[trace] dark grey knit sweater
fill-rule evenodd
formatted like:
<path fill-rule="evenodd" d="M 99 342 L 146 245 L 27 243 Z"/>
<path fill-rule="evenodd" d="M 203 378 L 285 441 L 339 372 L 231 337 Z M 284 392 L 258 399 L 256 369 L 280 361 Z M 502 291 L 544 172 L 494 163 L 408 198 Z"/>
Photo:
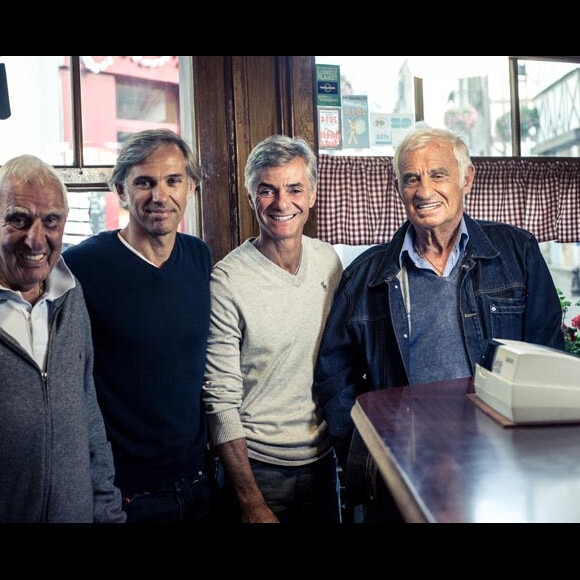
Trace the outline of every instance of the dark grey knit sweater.
<path fill-rule="evenodd" d="M 89 320 L 81 289 L 77 286 L 51 305 L 53 314 L 47 361 L 47 372 L 43 373 L 29 355 L 7 334 L 0 329 L 0 522 L 111 523 L 124 523 L 120 493 L 113 485 L 114 473 L 113 459 L 96 399 L 92 375 L 93 355 Z"/>

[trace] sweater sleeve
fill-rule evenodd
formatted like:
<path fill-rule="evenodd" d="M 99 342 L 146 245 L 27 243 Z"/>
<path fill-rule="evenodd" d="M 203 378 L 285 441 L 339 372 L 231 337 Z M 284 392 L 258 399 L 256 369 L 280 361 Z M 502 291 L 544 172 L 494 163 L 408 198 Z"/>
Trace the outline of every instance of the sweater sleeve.
<path fill-rule="evenodd" d="M 243 395 L 243 380 L 240 361 L 240 350 L 243 333 L 241 316 L 235 302 L 227 273 L 216 266 L 211 276 L 211 314 L 206 363 L 206 369 L 203 393 L 203 399 L 213 444 L 219 446 L 246 437 L 240 417 Z"/>
<path fill-rule="evenodd" d="M 85 369 L 85 397 L 88 421 L 91 474 L 93 489 L 94 511 L 94 523 L 125 523 L 126 516 L 122 509 L 122 501 L 121 494 L 114 484 L 115 469 L 111 446 L 107 439 L 103 418 L 97 400 L 93 375 L 93 369 L 94 359 L 88 314 L 83 306 L 87 336 L 86 341 L 86 347 L 88 352 Z"/>

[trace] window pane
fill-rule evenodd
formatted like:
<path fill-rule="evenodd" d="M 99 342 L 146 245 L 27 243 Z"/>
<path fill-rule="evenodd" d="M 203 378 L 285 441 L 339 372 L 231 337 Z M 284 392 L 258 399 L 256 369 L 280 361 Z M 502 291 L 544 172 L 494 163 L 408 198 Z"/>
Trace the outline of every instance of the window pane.
<path fill-rule="evenodd" d="M 413 78 L 407 63 L 407 57 L 401 56 L 316 56 L 316 64 L 321 65 L 336 65 L 340 67 L 342 106 L 336 107 L 325 107 L 319 111 L 319 131 L 330 137 L 326 140 L 319 138 L 324 153 L 335 155 L 392 155 L 398 138 L 407 128 L 392 127 L 395 114 L 400 118 L 406 118 L 412 127 L 415 119 L 415 103 Z M 333 140 L 331 134 L 335 130 L 341 134 Z M 363 97 L 362 105 L 353 97 Z"/>
<path fill-rule="evenodd" d="M 521 108 L 522 152 L 525 155 L 568 157 L 580 157 L 580 63 L 565 63 L 519 60 L 519 79 Z"/>
<path fill-rule="evenodd" d="M 496 126 L 498 119 L 506 115 L 510 125 L 510 106 L 509 58 L 504 56 L 316 56 L 317 64 L 340 65 L 342 80 L 342 95 L 367 96 L 370 133 L 370 147 L 352 148 L 351 140 L 348 115 L 344 114 L 350 100 L 342 103 L 343 125 L 343 143 L 340 150 L 324 151 L 332 154 L 355 155 L 392 155 L 398 142 L 409 128 L 409 117 L 414 122 L 416 109 L 415 78 L 423 79 L 424 122 L 434 127 L 449 128 L 465 137 L 474 156 L 508 156 L 512 154 L 511 135 L 498 133 Z M 382 141 L 373 137 L 373 133 L 386 136 Z M 324 109 L 324 120 L 332 119 Z M 392 144 L 380 145 L 390 140 Z"/>
<path fill-rule="evenodd" d="M 71 191 L 68 196 L 69 202 L 69 214 L 66 226 L 63 241 L 66 246 L 75 245 L 87 238 L 104 231 L 119 229 L 126 225 L 128 218 L 126 210 L 121 209 L 117 195 L 112 193 L 94 192 L 81 192 Z"/>
<path fill-rule="evenodd" d="M 572 319 L 580 315 L 580 243 L 574 244 L 561 244 L 554 242 L 541 243 L 542 252 L 551 271 L 556 287 L 561 290 L 566 298 L 571 304 L 567 313 L 565 322 L 569 325 Z"/>
<path fill-rule="evenodd" d="M 414 75 L 424 80 L 425 121 L 431 126 L 449 129 L 465 138 L 472 155 L 481 157 L 512 156 L 511 135 L 498 132 L 497 127 L 498 119 L 503 118 L 508 121 L 508 127 L 511 127 L 511 104 L 509 70 L 509 61 L 507 56 L 423 56 L 419 57 L 409 57 Z"/>
<path fill-rule="evenodd" d="M 128 224 L 129 218 L 128 211 L 121 207 L 118 195 L 110 192 L 96 191 L 73 191 L 68 193 L 69 207 L 69 214 L 66 225 L 63 240 L 64 247 L 75 245 L 92 236 L 102 232 L 123 229 Z M 183 221 L 179 229 L 181 233 L 185 231 L 185 221 Z"/>
<path fill-rule="evenodd" d="M 179 132 L 179 73 L 178 56 L 81 56 L 84 148 L 86 166 L 99 166 L 114 165 L 119 150 L 126 139 L 132 134 L 146 129 L 165 128 Z"/>
<path fill-rule="evenodd" d="M 65 131 L 65 126 L 71 126 L 71 100 L 70 77 L 63 66 L 68 57 L 60 56 L 2 56 L 2 61 L 6 66 L 7 81 L 12 114 L 9 119 L 0 121 L 0 165 L 14 157 L 25 153 L 34 155 L 53 165 L 66 165 L 72 162 L 72 139 L 69 132 Z"/>

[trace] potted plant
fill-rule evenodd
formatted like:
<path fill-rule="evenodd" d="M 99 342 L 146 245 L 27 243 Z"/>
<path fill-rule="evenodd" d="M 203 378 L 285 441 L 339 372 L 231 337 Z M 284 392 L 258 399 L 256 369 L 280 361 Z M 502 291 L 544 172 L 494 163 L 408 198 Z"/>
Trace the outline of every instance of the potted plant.
<path fill-rule="evenodd" d="M 573 306 L 571 302 L 567 300 L 564 294 L 561 290 L 558 290 L 563 315 L 562 322 L 562 330 L 564 335 L 566 352 L 574 355 L 580 357 L 580 315 L 571 320 L 570 327 L 566 322 L 566 317 L 570 307 Z M 580 307 L 580 301 L 575 305 Z"/>

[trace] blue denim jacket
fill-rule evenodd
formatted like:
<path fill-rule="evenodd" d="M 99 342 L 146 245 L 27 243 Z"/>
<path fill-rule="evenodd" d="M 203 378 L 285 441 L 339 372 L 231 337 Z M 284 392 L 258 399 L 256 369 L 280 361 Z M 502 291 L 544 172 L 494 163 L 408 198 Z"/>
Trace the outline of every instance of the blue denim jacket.
<path fill-rule="evenodd" d="M 315 397 L 324 408 L 329 427 L 340 455 L 354 428 L 350 414 L 357 396 L 368 391 L 408 385 L 407 371 L 409 358 L 407 312 L 404 296 L 405 278 L 399 264 L 399 256 L 409 222 L 396 233 L 391 243 L 370 249 L 346 270 L 336 294 L 321 346 L 314 385 Z M 562 316 L 560 302 L 550 273 L 534 237 L 526 231 L 504 224 L 477 221 L 465 216 L 469 239 L 462 265 L 460 305 L 463 330 L 473 374 L 489 338 L 504 338 L 544 345 L 563 350 L 564 342 L 561 326 Z"/>

